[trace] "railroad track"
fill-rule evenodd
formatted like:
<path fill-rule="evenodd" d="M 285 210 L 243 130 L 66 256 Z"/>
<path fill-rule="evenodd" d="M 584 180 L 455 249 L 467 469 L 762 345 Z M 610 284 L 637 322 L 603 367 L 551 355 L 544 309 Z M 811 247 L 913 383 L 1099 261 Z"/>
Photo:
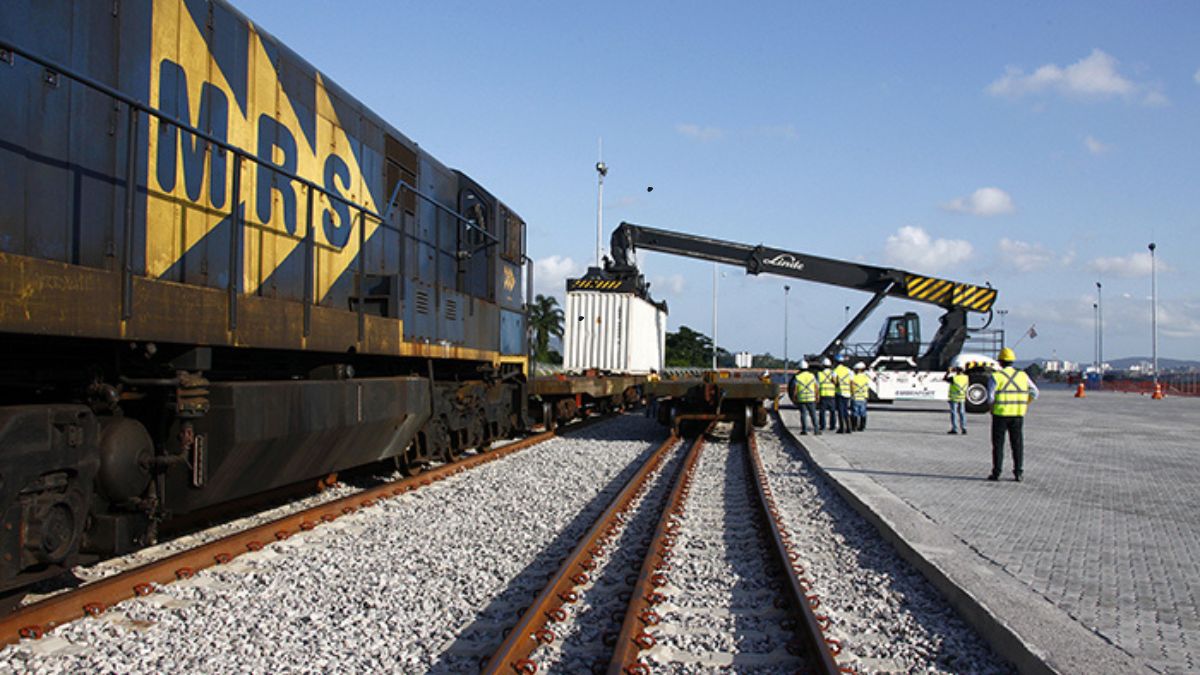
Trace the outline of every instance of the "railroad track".
<path fill-rule="evenodd" d="M 715 434 L 694 444 L 676 439 L 659 446 L 661 428 L 640 416 L 628 416 L 560 439 L 446 481 L 433 470 L 414 480 L 430 484 L 363 510 L 363 496 L 322 506 L 310 523 L 328 515 L 337 521 L 233 561 L 159 588 L 159 592 L 113 608 L 99 617 L 63 625 L 49 640 L 26 640 L 0 653 L 0 670 L 47 672 L 215 670 L 224 667 L 229 646 L 236 643 L 240 660 L 262 671 L 328 667 L 354 671 L 471 672 L 484 666 L 494 672 L 692 672 L 721 670 L 822 672 L 810 661 L 838 648 L 828 635 L 847 639 L 844 652 L 824 668 L 853 667 L 856 671 L 1005 672 L 911 571 L 903 569 L 867 523 L 854 523 L 827 488 L 815 482 L 778 424 L 760 438 L 770 484 L 758 488 L 752 446 Z M 813 604 L 813 588 L 823 594 L 814 614 L 828 613 L 832 624 L 827 632 L 811 631 L 797 614 Z M 772 488 L 791 531 L 759 514 L 772 512 Z M 275 541 L 276 526 L 237 546 Z M 790 554 L 797 554 L 811 570 L 811 586 Z M 47 628 L 67 619 L 13 623 Z M 166 560 L 164 578 L 173 581 L 179 568 Z M 64 615 L 83 615 L 77 595 Z M 342 518 L 345 506 L 359 509 L 353 518 Z M 120 597 L 133 596 L 126 578 Z"/>
<path fill-rule="evenodd" d="M 226 564 L 243 553 L 257 551 L 273 542 L 281 541 L 387 499 L 399 496 L 541 443 L 562 434 L 580 430 L 605 418 L 596 417 L 565 427 L 540 433 L 432 468 L 417 475 L 389 482 L 288 514 L 268 522 L 213 539 L 188 549 L 93 581 L 24 606 L 0 618 L 0 646 L 12 644 L 23 638 L 40 638 L 54 628 L 86 616 L 98 617 L 113 606 L 128 599 L 150 595 L 161 585 L 188 578 L 205 568 Z"/>
<path fill-rule="evenodd" d="M 822 673 L 840 672 L 835 658 L 841 644 L 822 633 L 829 620 L 816 613 L 821 601 L 814 595 L 787 530 L 780 520 L 752 432 L 746 441 L 705 440 L 715 430 L 713 425 L 690 443 L 671 437 L 653 453 L 581 539 L 484 665 L 486 673 L 534 673 L 541 670 L 626 673 L 730 667 L 777 670 L 799 668 Z M 713 551 L 734 563 L 734 571 L 713 564 Z M 752 639 L 738 641 L 732 633 L 744 634 L 746 623 L 753 624 Z"/>

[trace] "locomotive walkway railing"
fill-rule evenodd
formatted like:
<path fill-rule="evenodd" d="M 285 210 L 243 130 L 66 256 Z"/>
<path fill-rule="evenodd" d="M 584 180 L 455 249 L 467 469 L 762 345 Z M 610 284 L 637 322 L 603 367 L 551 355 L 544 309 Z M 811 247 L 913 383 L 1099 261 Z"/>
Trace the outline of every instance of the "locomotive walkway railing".
<path fill-rule="evenodd" d="M 305 188 L 307 192 L 306 254 L 304 310 L 304 334 L 309 336 L 311 329 L 311 308 L 315 301 L 314 293 L 315 241 L 313 235 L 313 197 L 315 192 L 334 202 L 342 203 L 356 212 L 359 238 L 355 284 L 359 339 L 364 337 L 364 274 L 365 230 L 368 217 L 378 221 L 379 226 L 403 235 L 403 231 L 387 223 L 402 190 L 411 193 L 457 221 L 461 225 L 480 234 L 492 244 L 500 243 L 496 237 L 464 215 L 438 202 L 434 197 L 399 179 L 384 212 L 346 198 L 258 156 L 202 130 L 97 80 L 49 59 L 40 56 L 0 38 L 0 59 L 15 66 L 14 54 L 46 69 L 45 79 L 55 81 L 63 75 L 128 107 L 126 151 L 121 300 L 121 318 L 126 321 L 132 317 L 133 301 L 135 202 L 137 187 L 137 143 L 140 112 L 172 125 L 233 156 L 231 205 L 229 213 L 232 218 L 227 289 L 229 306 L 228 321 L 230 330 L 237 329 L 237 299 L 242 272 L 240 251 L 244 225 L 240 209 L 242 160 L 246 160 Z"/>

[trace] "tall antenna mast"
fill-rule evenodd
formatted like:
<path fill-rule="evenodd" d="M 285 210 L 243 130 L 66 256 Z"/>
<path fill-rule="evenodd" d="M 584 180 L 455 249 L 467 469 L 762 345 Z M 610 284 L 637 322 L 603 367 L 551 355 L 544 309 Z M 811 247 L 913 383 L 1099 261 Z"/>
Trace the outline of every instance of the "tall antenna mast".
<path fill-rule="evenodd" d="M 609 169 L 602 159 L 602 136 L 598 140 L 598 160 L 595 166 L 598 174 L 598 191 L 596 232 L 595 255 L 595 266 L 601 269 L 602 255 L 602 250 L 601 246 L 603 227 L 603 195 L 604 179 Z"/>

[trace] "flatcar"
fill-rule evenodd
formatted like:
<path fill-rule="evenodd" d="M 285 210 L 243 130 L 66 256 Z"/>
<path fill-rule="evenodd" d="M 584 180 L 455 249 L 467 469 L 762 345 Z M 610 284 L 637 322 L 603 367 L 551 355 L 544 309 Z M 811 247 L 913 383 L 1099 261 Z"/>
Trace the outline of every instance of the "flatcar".
<path fill-rule="evenodd" d="M 473 178 L 442 163 L 223 0 L 9 0 L 0 6 L 0 375 L 0 591 L 12 591 L 89 559 L 122 553 L 154 541 L 164 522 L 243 497 L 382 460 L 410 471 L 528 427 L 525 223 L 514 210 Z M 436 105 L 437 98 L 412 92 L 413 105 Z"/>

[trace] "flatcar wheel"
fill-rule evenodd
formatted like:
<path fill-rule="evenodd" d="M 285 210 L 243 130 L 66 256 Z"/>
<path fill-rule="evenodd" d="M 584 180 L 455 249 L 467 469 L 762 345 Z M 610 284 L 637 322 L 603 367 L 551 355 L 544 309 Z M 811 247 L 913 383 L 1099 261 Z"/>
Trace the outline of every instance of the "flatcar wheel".
<path fill-rule="evenodd" d="M 743 423 L 743 432 L 744 438 L 749 439 L 753 432 L 754 408 L 752 404 L 748 404 L 744 406 Z"/>
<path fill-rule="evenodd" d="M 554 415 L 553 405 L 548 401 L 543 402 L 542 413 L 544 427 L 546 431 L 552 431 L 556 430 L 557 426 Z"/>

